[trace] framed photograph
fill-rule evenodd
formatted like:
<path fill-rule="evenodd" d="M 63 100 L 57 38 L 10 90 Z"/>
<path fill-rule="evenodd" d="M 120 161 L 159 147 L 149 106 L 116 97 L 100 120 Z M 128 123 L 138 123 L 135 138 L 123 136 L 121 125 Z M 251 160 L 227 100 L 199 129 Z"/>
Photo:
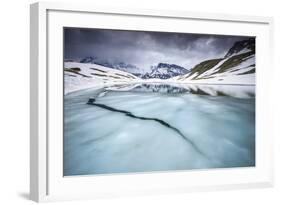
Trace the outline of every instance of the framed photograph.
<path fill-rule="evenodd" d="M 30 158 L 31 162 L 30 181 L 30 198 L 35 201 L 45 201 L 150 194 L 273 186 L 271 113 L 266 109 L 269 105 L 268 93 L 272 72 L 272 18 L 265 17 L 242 16 L 174 11 L 168 11 L 98 8 L 93 5 L 50 3 L 31 4 L 31 115 Z"/>

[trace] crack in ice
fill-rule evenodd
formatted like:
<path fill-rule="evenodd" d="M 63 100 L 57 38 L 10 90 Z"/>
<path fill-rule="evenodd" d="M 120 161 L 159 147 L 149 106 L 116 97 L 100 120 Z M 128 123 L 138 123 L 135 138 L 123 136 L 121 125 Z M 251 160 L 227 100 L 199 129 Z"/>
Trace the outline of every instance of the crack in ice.
<path fill-rule="evenodd" d="M 153 118 L 137 116 L 130 112 L 129 111 L 117 109 L 103 104 L 95 103 L 96 99 L 92 98 L 90 98 L 87 103 L 89 105 L 93 105 L 110 111 L 122 113 L 129 117 L 136 118 L 134 119 L 146 120 L 155 121 L 164 126 L 170 129 L 171 129 L 177 133 L 186 141 L 190 144 L 191 144 L 194 149 L 199 153 L 207 158 L 208 158 L 197 146 L 194 142 L 189 139 L 178 129 L 174 127 L 168 123 L 162 120 L 157 118 Z"/>

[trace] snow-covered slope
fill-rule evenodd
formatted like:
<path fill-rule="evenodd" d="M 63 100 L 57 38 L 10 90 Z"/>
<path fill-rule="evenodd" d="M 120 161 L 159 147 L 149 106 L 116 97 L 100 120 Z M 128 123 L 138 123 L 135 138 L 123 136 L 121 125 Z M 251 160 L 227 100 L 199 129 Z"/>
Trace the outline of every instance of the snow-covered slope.
<path fill-rule="evenodd" d="M 94 56 L 89 56 L 80 60 L 80 63 L 94 64 L 99 65 L 110 68 L 116 69 L 118 70 L 127 72 L 139 77 L 143 77 L 141 76 L 145 73 L 144 70 L 132 64 L 121 62 L 115 62 L 108 60 L 101 59 Z"/>
<path fill-rule="evenodd" d="M 185 75 L 179 76 L 170 80 L 184 83 L 198 83 L 221 84 L 255 84 L 255 54 L 254 39 L 250 38 L 250 39 L 242 41 L 236 42 L 232 48 L 228 51 L 224 58 L 207 60 L 200 63 L 195 66 L 190 72 Z"/>
<path fill-rule="evenodd" d="M 94 64 L 83 63 L 69 62 L 64 62 L 64 80 L 65 94 L 74 91 L 87 88 L 94 87 L 101 87 L 105 85 L 118 84 L 123 84 L 137 82 L 141 79 L 129 73 L 114 69 L 109 68 L 107 67 Z"/>
<path fill-rule="evenodd" d="M 232 49 L 231 47 L 227 53 L 226 52 L 225 58 L 230 57 L 230 56 L 239 54 L 251 51 L 254 51 L 255 49 L 255 38 L 249 38 L 249 39 L 241 41 L 236 42 L 232 47 Z"/>

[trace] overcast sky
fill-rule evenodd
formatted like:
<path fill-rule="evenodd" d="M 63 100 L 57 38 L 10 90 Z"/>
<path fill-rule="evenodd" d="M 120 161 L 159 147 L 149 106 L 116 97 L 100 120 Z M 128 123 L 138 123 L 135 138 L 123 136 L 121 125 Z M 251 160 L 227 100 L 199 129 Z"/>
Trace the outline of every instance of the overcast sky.
<path fill-rule="evenodd" d="M 160 62 L 180 65 L 188 69 L 204 60 L 223 57 L 231 46 L 237 41 L 246 39 L 249 37 L 230 36 L 208 35 L 196 34 L 176 33 L 124 31 L 114 30 L 89 29 L 69 28 L 65 28 L 64 36 L 65 46 L 64 54 L 66 59 L 80 59 L 89 56 L 94 56 L 104 60 L 108 60 L 112 62 L 123 62 L 133 64 L 145 70 L 149 68 L 152 65 L 156 65 Z"/>

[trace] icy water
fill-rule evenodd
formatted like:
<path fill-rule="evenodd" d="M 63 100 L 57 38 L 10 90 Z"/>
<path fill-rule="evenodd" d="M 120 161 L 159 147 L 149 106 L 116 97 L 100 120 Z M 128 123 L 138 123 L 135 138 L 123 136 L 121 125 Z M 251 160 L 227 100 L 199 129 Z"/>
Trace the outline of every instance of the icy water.
<path fill-rule="evenodd" d="M 132 84 L 130 85 L 118 85 L 96 89 L 89 89 L 75 92 L 65 95 L 64 104 L 64 176 L 100 174 L 142 172 L 220 168 L 255 166 L 255 86 L 205 85 Z"/>

